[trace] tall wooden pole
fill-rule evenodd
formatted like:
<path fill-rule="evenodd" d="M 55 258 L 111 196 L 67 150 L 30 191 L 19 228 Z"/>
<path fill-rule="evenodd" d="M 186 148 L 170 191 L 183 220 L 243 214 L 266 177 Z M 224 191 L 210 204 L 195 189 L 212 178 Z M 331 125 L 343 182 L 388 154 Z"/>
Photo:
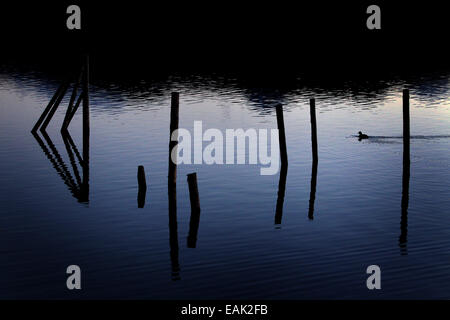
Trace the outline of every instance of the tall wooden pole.
<path fill-rule="evenodd" d="M 403 93 L 403 132 L 404 154 L 406 154 L 409 158 L 410 148 L 410 111 L 409 94 L 409 90 L 404 88 Z"/>
<path fill-rule="evenodd" d="M 315 99 L 310 99 L 310 111 L 311 131 L 312 152 L 313 157 L 313 161 L 316 162 L 318 161 L 318 156 L 317 135 L 316 115 L 315 106 Z"/>
<path fill-rule="evenodd" d="M 82 114 L 83 122 L 83 176 L 82 195 L 83 201 L 88 202 L 89 196 L 89 180 L 90 142 L 90 121 L 89 98 L 89 56 L 86 54 L 84 57 L 83 87 L 83 116 Z"/>
<path fill-rule="evenodd" d="M 68 107 L 64 119 L 63 124 L 61 128 L 61 131 L 67 131 L 67 129 L 70 123 L 69 118 L 71 119 L 71 114 L 74 107 L 75 99 L 76 99 L 79 85 L 82 79 L 83 71 L 83 67 L 81 67 L 75 82 L 72 93 L 70 98 Z"/>
<path fill-rule="evenodd" d="M 276 109 L 277 123 L 279 134 L 279 139 L 280 151 L 281 163 L 282 167 L 283 165 L 287 166 L 288 164 L 287 149 L 286 144 L 285 129 L 284 124 L 283 109 L 281 104 L 277 104 Z"/>
<path fill-rule="evenodd" d="M 61 84 L 55 93 L 47 106 L 36 123 L 32 129 L 32 132 L 35 133 L 39 128 L 56 102 L 62 93 L 64 89 L 67 89 L 66 84 Z"/>
<path fill-rule="evenodd" d="M 171 105 L 170 120 L 169 155 L 169 171 L 168 175 L 169 179 L 169 183 L 176 184 L 176 164 L 173 160 L 177 160 L 172 158 L 172 152 L 177 150 L 173 149 L 178 145 L 178 137 L 173 136 L 174 132 L 178 129 L 179 121 L 179 93 L 173 92 L 171 96 Z M 176 152 L 174 152 L 174 153 L 176 157 Z M 171 139 L 174 138 L 174 140 Z"/>
<path fill-rule="evenodd" d="M 45 131 L 55 113 L 64 97 L 65 94 L 69 86 L 69 81 L 65 82 L 67 83 L 64 83 L 58 97 L 51 108 L 50 109 L 47 116 L 43 122 L 41 127 L 40 128 L 40 132 Z"/>

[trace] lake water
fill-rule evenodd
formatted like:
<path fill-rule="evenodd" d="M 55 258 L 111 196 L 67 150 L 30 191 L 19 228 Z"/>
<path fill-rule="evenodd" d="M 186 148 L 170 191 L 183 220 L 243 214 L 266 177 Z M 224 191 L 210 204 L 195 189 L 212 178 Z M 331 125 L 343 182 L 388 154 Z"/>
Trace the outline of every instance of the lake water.
<path fill-rule="evenodd" d="M 450 75 L 445 72 L 393 76 L 386 79 L 363 79 L 319 82 L 300 74 L 283 82 L 222 74 L 177 74 L 131 81 L 108 80 L 93 74 L 90 89 L 90 129 L 89 200 L 80 202 L 71 186 L 78 179 L 71 163 L 78 164 L 75 152 L 69 152 L 59 130 L 69 98 L 67 94 L 47 131 L 49 136 L 36 138 L 29 132 L 61 82 L 59 78 L 42 71 L 3 65 L 0 74 L 0 254 L 0 298 L 55 298 L 238 299 L 408 299 L 450 298 Z M 177 229 L 169 228 L 169 206 L 167 181 L 170 108 L 170 94 L 175 91 L 180 93 L 180 127 L 192 130 L 194 121 L 202 120 L 204 129 L 277 128 L 274 104 L 283 103 L 289 164 L 283 203 L 278 197 L 280 174 L 261 176 L 259 165 L 179 165 L 177 176 Z M 403 149 L 402 130 L 402 88 L 409 88 L 411 96 L 411 163 L 407 209 L 402 203 Z M 187 246 L 191 212 L 186 174 L 197 172 L 201 211 L 195 249 Z M 311 97 L 316 98 L 319 156 L 315 192 L 312 166 L 309 103 Z M 144 209 L 137 206 L 137 165 L 145 166 L 148 187 Z M 82 291 L 66 289 L 66 267 L 77 264 L 82 269 Z M 366 269 L 370 264 L 381 267 L 382 290 L 368 290 Z M 82 152 L 81 109 L 75 116 L 69 129 L 75 146 Z M 353 136 L 360 130 L 374 137 L 361 142 Z M 282 208 L 276 215 L 277 199 Z"/>

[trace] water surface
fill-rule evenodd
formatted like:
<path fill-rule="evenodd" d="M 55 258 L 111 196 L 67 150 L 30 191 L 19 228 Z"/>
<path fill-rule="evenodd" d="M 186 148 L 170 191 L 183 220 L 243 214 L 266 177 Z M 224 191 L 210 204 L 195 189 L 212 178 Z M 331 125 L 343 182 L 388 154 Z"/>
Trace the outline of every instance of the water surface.
<path fill-rule="evenodd" d="M 285 81 L 269 80 L 225 74 L 171 74 L 164 77 L 133 80 L 107 80 L 94 74 L 90 89 L 91 121 L 89 199 L 81 199 L 65 176 L 78 180 L 72 164 L 79 164 L 75 150 L 82 152 L 81 111 L 74 118 L 69 130 L 76 149 L 68 149 L 59 131 L 68 101 L 68 94 L 47 130 L 48 138 L 39 134 L 42 144 L 29 131 L 60 84 L 59 78 L 37 70 L 3 66 L 0 73 L 0 170 L 1 174 L 0 231 L 0 298 L 118 298 L 191 299 L 241 298 L 252 299 L 384 299 L 449 298 L 450 286 L 450 121 L 449 78 L 446 72 L 427 73 L 416 76 L 397 75 L 384 79 L 317 81 L 300 74 Z M 287 175 L 261 176 L 259 165 L 178 165 L 176 234 L 169 232 L 169 206 L 167 182 L 170 108 L 170 93 L 180 91 L 180 127 L 192 130 L 194 121 L 202 120 L 204 129 L 277 128 L 274 104 L 283 103 L 289 163 Z M 407 207 L 402 206 L 403 147 L 402 132 L 402 88 L 409 88 L 411 95 L 411 164 Z M 186 174 L 197 171 L 201 210 L 196 247 L 188 249 L 187 238 L 190 227 L 190 205 Z M 314 171 L 311 154 L 309 100 L 316 98 L 319 153 L 318 167 Z M 82 290 L 73 292 L 66 289 L 66 267 L 74 263 L 82 268 Z M 382 291 L 369 291 L 366 287 L 366 267 L 373 264 L 380 265 L 382 272 Z M 145 165 L 148 189 L 144 208 L 137 208 L 137 165 Z M 374 137 L 360 142 L 353 136 L 359 129 Z M 280 179 L 286 181 L 284 201 L 278 198 Z"/>

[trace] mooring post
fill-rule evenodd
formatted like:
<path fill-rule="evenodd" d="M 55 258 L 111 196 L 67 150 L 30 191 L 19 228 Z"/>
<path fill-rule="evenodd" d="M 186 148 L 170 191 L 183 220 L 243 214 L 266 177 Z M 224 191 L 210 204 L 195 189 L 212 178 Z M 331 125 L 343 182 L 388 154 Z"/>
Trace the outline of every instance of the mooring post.
<path fill-rule="evenodd" d="M 145 173 L 144 166 L 140 165 L 139 164 L 137 173 L 138 187 L 138 208 L 143 208 L 145 204 L 145 199 L 147 188 Z"/>
<path fill-rule="evenodd" d="M 198 188 L 197 181 L 197 177 L 196 173 L 191 173 L 187 175 L 187 180 L 189 188 L 190 201 L 191 209 L 190 223 L 189 232 L 187 240 L 187 248 L 195 248 L 196 246 L 197 237 L 200 219 L 200 205 Z"/>
<path fill-rule="evenodd" d="M 55 113 L 59 106 L 59 105 L 64 97 L 65 94 L 69 86 L 69 81 L 68 81 L 63 84 L 61 91 L 58 96 L 50 110 L 49 109 L 48 114 L 45 120 L 40 128 L 40 131 L 45 131 L 48 125 Z"/>
<path fill-rule="evenodd" d="M 61 84 L 51 99 L 49 103 L 34 126 L 32 129 L 32 130 L 33 133 L 38 132 L 37 131 L 48 114 L 50 110 L 59 96 L 60 96 L 65 84 Z"/>
<path fill-rule="evenodd" d="M 86 54 L 84 57 L 83 87 L 83 116 L 82 114 L 83 122 L 83 176 L 82 195 L 83 201 L 88 202 L 89 196 L 89 163 L 90 139 L 90 135 L 89 96 L 89 56 Z"/>
<path fill-rule="evenodd" d="M 405 150 L 408 157 L 409 159 L 410 145 L 410 111 L 409 94 L 409 90 L 404 88 L 403 93 L 403 132 L 404 154 L 405 157 Z"/>
<path fill-rule="evenodd" d="M 139 189 L 146 189 L 147 187 L 145 173 L 144 166 L 140 165 L 139 164 L 138 169 L 137 176 Z"/>
<path fill-rule="evenodd" d="M 85 55 L 84 59 L 83 86 L 83 157 L 85 160 L 89 158 L 90 126 L 90 121 L 89 98 L 89 56 Z"/>
<path fill-rule="evenodd" d="M 311 99 L 310 100 L 310 111 L 311 131 L 312 152 L 313 157 L 313 161 L 316 162 L 318 161 L 318 156 L 317 135 L 316 115 L 315 106 L 315 99 L 313 98 Z"/>
<path fill-rule="evenodd" d="M 281 104 L 277 104 L 276 109 L 277 123 L 279 134 L 280 155 L 281 157 L 281 165 L 286 165 L 286 167 L 288 163 L 287 152 L 284 122 L 283 113 L 283 109 Z"/>
<path fill-rule="evenodd" d="M 178 129 L 179 121 L 179 93 L 173 92 L 171 95 L 171 104 L 170 121 L 169 156 L 169 183 L 176 184 L 176 163 L 172 160 L 176 160 L 177 153 L 175 148 L 178 143 L 178 136 L 173 133 Z"/>
<path fill-rule="evenodd" d="M 68 117 L 67 124 L 65 129 L 67 130 L 67 129 L 71 122 L 82 101 L 83 99 L 83 94 L 80 94 L 78 98 L 76 103 L 72 109 L 72 110 L 69 116 Z"/>
<path fill-rule="evenodd" d="M 69 103 L 63 123 L 61 129 L 61 131 L 66 131 L 70 123 L 69 118 L 71 121 L 71 116 L 78 90 L 79 85 L 82 80 L 83 72 L 83 67 L 81 67 L 81 68 L 76 79 L 70 99 Z"/>

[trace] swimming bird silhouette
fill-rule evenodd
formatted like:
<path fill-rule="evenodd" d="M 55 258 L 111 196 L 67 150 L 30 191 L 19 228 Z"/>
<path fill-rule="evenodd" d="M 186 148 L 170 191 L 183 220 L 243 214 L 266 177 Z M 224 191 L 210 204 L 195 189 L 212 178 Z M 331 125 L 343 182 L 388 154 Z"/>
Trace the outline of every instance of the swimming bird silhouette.
<path fill-rule="evenodd" d="M 360 131 L 358 133 L 359 135 L 358 136 L 359 140 L 364 139 L 368 139 L 369 137 L 368 135 L 364 134 Z"/>

